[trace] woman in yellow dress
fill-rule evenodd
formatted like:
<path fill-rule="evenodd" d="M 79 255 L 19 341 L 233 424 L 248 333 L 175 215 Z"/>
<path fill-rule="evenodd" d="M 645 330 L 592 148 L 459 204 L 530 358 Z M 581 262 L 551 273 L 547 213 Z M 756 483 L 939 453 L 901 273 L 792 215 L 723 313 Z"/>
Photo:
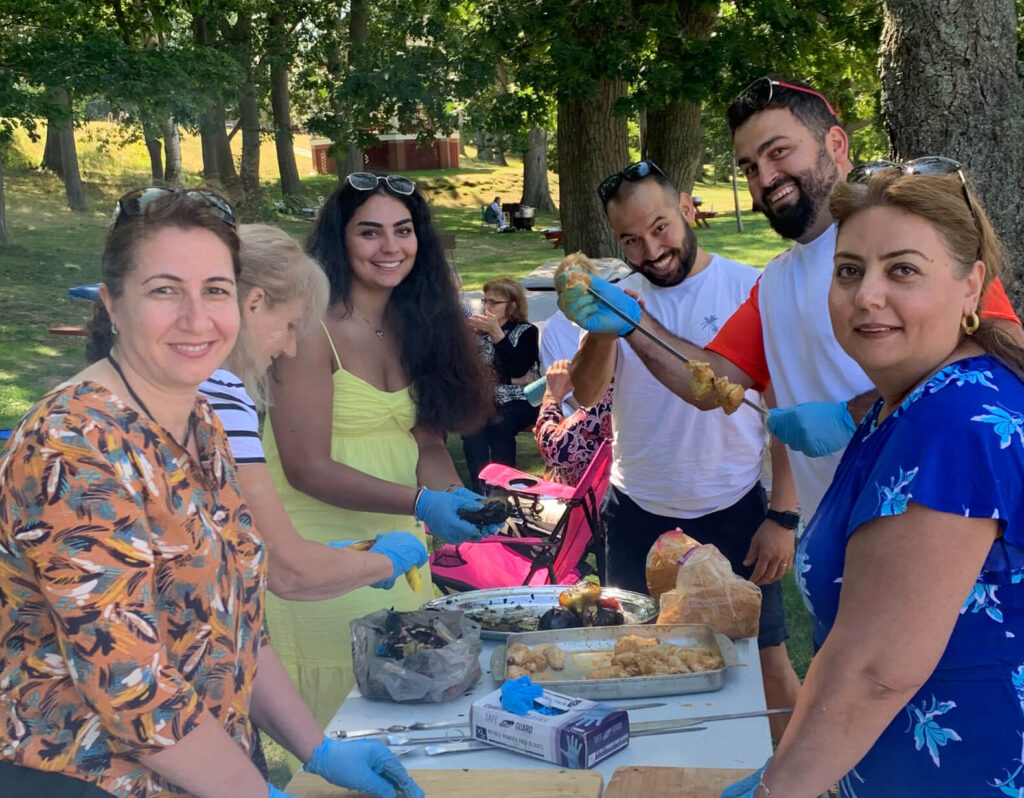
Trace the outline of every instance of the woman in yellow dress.
<path fill-rule="evenodd" d="M 348 176 L 322 209 L 306 247 L 324 268 L 330 283 L 330 305 L 321 328 L 299 342 L 297 357 L 277 363 L 272 384 L 273 402 L 264 434 L 267 463 L 293 525 L 305 539 L 325 542 L 366 539 L 391 530 L 406 530 L 423 538 L 423 526 L 446 543 L 473 540 L 493 530 L 459 518 L 459 509 L 478 509 L 481 497 L 463 487 L 445 445 L 445 433 L 478 428 L 492 405 L 486 372 L 458 300 L 452 273 L 432 225 L 427 205 L 409 178 L 356 173 Z M 424 567 L 421 591 L 414 593 L 403 579 L 385 594 L 364 587 L 329 601 L 295 603 L 268 596 L 268 626 L 275 648 L 319 723 L 326 725 L 353 685 L 349 621 L 390 605 L 399 610 L 414 610 L 433 596 L 428 570 Z"/>

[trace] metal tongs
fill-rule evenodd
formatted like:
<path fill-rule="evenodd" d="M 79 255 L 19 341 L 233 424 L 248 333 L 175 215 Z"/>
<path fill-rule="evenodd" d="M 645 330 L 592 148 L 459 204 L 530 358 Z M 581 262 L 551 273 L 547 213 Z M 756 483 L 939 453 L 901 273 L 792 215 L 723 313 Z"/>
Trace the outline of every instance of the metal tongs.
<path fill-rule="evenodd" d="M 689 358 L 638 323 L 634 323 L 630 318 L 589 286 L 585 290 L 621 319 L 632 325 L 634 329 L 642 334 L 685 364 L 692 363 Z M 767 418 L 769 411 L 745 397 L 741 402 L 756 411 L 763 417 Z"/>

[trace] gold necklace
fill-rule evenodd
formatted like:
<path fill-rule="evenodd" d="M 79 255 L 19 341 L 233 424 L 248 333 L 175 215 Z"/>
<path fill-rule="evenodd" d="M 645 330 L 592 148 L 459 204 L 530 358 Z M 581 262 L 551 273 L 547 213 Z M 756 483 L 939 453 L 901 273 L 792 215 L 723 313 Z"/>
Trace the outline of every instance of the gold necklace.
<path fill-rule="evenodd" d="M 365 315 L 364 315 L 357 309 L 353 308 L 355 312 L 374 333 L 379 341 L 383 341 L 385 332 L 384 328 L 378 328 L 373 325 Z"/>

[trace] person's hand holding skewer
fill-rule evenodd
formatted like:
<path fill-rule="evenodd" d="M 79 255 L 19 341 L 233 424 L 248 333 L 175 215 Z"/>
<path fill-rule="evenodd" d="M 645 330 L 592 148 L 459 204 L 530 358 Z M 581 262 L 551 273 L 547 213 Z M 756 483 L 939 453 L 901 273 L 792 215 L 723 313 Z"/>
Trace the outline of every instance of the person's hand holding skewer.
<path fill-rule="evenodd" d="M 556 277 L 556 288 L 558 292 L 558 306 L 570 320 L 589 332 L 611 334 L 622 336 L 634 331 L 642 316 L 642 309 L 639 303 L 622 289 L 605 280 L 591 276 L 575 267 L 571 267 Z M 626 317 L 622 318 L 593 295 L 594 293 Z"/>

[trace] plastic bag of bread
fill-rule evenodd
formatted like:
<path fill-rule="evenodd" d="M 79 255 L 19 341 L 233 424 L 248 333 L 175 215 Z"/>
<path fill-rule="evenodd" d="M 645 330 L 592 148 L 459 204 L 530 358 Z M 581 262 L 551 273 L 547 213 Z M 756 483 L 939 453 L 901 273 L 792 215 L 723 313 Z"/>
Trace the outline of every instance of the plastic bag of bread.
<path fill-rule="evenodd" d="M 687 552 L 679 566 L 675 587 L 660 596 L 660 612 L 657 623 L 703 623 L 732 639 L 758 636 L 761 601 L 760 588 L 734 573 L 727 558 L 714 545 L 700 545 Z"/>
<path fill-rule="evenodd" d="M 679 562 L 690 551 L 701 544 L 678 528 L 663 534 L 657 539 L 648 552 L 646 563 L 646 580 L 649 594 L 656 600 L 665 592 L 675 587 Z"/>

